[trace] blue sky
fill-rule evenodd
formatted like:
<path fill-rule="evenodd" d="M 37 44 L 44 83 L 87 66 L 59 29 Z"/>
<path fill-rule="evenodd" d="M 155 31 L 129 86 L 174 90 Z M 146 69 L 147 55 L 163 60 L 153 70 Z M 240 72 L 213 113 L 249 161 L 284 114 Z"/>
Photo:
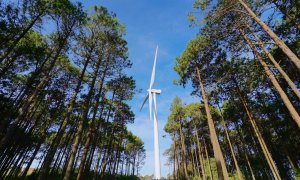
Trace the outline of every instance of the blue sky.
<path fill-rule="evenodd" d="M 166 159 L 162 154 L 171 145 L 171 140 L 168 136 L 164 138 L 161 137 L 166 134 L 163 129 L 168 117 L 170 105 L 173 99 L 176 95 L 180 96 L 184 102 L 189 103 L 198 100 L 190 96 L 191 89 L 173 85 L 173 80 L 179 78 L 173 69 L 175 62 L 175 58 L 181 54 L 189 40 L 195 36 L 197 32 L 197 28 L 190 28 L 187 18 L 187 14 L 193 10 L 192 7 L 194 0 L 101 0 L 91 0 L 82 2 L 87 9 L 92 6 L 97 5 L 102 5 L 108 8 L 108 10 L 116 13 L 120 22 L 126 26 L 126 34 L 125 39 L 127 40 L 129 49 L 129 58 L 133 63 L 133 67 L 127 72 L 135 78 L 137 84 L 137 88 L 143 90 L 141 94 L 137 94 L 130 103 L 136 116 L 135 123 L 128 126 L 130 130 L 145 142 L 145 147 L 147 155 L 145 164 L 140 173 L 143 175 L 149 175 L 154 174 L 153 133 L 153 123 L 149 119 L 149 112 L 147 104 L 140 113 L 139 108 L 147 92 L 146 91 L 149 86 L 152 67 L 156 45 L 159 46 L 156 75 L 154 87 L 162 90 L 162 94 L 157 96 L 158 120 L 160 144 L 160 149 L 162 169 L 162 176 L 166 176 L 169 172 L 169 168 L 165 165 Z"/>

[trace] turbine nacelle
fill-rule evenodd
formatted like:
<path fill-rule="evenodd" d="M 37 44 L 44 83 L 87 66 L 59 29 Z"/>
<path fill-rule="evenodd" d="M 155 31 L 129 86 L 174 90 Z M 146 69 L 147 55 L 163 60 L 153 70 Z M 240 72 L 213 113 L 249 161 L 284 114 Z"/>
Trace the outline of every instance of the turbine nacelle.
<path fill-rule="evenodd" d="M 146 91 L 153 93 L 160 94 L 161 92 L 161 90 L 157 89 L 149 89 Z"/>

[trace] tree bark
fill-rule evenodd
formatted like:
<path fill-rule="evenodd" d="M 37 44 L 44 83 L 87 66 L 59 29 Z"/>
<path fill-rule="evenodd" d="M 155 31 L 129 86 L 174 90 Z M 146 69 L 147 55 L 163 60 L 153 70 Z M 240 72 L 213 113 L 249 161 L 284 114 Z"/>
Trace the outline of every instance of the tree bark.
<path fill-rule="evenodd" d="M 233 159 L 236 169 L 238 177 L 238 179 L 242 180 L 244 179 L 241 171 L 236 158 L 235 153 L 233 149 L 231 141 L 229 135 L 226 123 L 224 119 L 223 113 L 220 107 L 219 108 L 219 104 L 218 106 L 221 116 L 221 123 L 223 126 L 225 133 L 230 149 Z"/>
<path fill-rule="evenodd" d="M 262 21 L 251 9 L 243 0 L 238 0 L 242 6 L 246 9 L 252 19 L 253 18 L 264 30 L 274 41 L 282 50 L 296 66 L 300 71 L 300 61 L 299 59 L 281 39 Z"/>
<path fill-rule="evenodd" d="M 263 50 L 270 60 L 280 73 L 282 76 L 286 81 L 298 98 L 300 99 L 300 92 L 296 86 L 293 82 L 281 67 L 276 61 L 273 56 L 267 49 L 264 45 L 260 38 L 258 36 L 248 24 L 246 23 L 247 28 L 248 28 L 255 38 L 260 46 Z"/>
<path fill-rule="evenodd" d="M 204 140 L 204 147 L 206 156 L 209 169 L 210 176 L 211 180 L 213 180 L 214 179 L 211 166 L 210 159 L 208 155 L 207 146 Z"/>
<path fill-rule="evenodd" d="M 85 73 L 88 65 L 91 59 L 91 52 L 92 54 L 91 50 L 90 53 L 87 58 L 84 64 L 84 66 L 81 72 L 81 74 L 76 87 L 73 95 L 68 106 L 67 112 L 57 133 L 51 144 L 43 163 L 38 179 L 40 180 L 44 180 L 49 172 L 51 163 L 52 163 L 53 158 L 60 143 L 62 137 L 66 128 L 72 113 L 73 109 L 74 108 L 77 96 L 80 90 L 81 85 L 84 78 Z"/>
<path fill-rule="evenodd" d="M 80 116 L 79 121 L 79 126 L 77 131 L 76 136 L 73 143 L 71 155 L 69 159 L 67 169 L 64 178 L 64 180 L 69 180 L 71 177 L 71 173 L 73 165 L 75 158 L 76 153 L 78 149 L 79 144 L 81 140 L 81 138 L 83 131 L 85 122 L 84 122 L 87 118 L 88 113 L 90 108 L 90 104 L 92 97 L 94 93 L 94 88 L 98 74 L 101 62 L 102 62 L 101 58 L 97 63 L 95 68 L 92 81 L 90 87 L 90 89 L 84 103 L 83 110 Z"/>
<path fill-rule="evenodd" d="M 174 153 L 173 158 L 174 158 L 173 165 L 173 178 L 174 180 L 178 178 L 176 178 L 176 172 L 175 174 L 176 170 L 176 145 L 175 132 L 173 135 L 173 144 L 174 142 L 173 149 L 173 155 Z"/>
<path fill-rule="evenodd" d="M 240 99 L 245 109 L 251 125 L 252 125 L 253 128 L 256 136 L 257 136 L 259 143 L 263 151 L 264 155 L 267 160 L 269 166 L 272 172 L 275 179 L 277 180 L 281 180 L 281 178 L 278 170 L 270 153 L 260 132 L 252 114 L 248 107 L 246 98 L 243 94 L 241 90 L 239 88 L 237 83 L 235 79 L 233 79 L 233 80 L 236 85 L 236 89 Z"/>
<path fill-rule="evenodd" d="M 239 30 L 242 35 L 244 39 L 253 51 L 255 55 L 263 67 L 267 76 L 268 77 L 279 94 L 284 103 L 292 117 L 297 124 L 300 129 L 300 117 L 298 113 L 290 101 L 288 97 L 281 87 L 280 85 L 274 76 L 266 63 L 260 55 L 256 48 L 255 47 L 247 36 L 242 29 L 239 29 Z"/>
<path fill-rule="evenodd" d="M 187 163 L 186 149 L 185 146 L 184 136 L 182 132 L 182 127 L 181 120 L 179 120 L 180 122 L 179 121 L 180 126 L 179 130 L 180 134 L 181 147 L 183 155 L 182 157 L 183 157 L 184 168 L 185 178 L 188 179 Z"/>
<path fill-rule="evenodd" d="M 202 176 L 203 180 L 206 180 L 207 179 L 205 170 L 204 159 L 202 156 L 203 156 L 202 154 L 202 150 L 203 150 L 201 145 L 197 129 L 196 130 L 196 135 L 198 150 L 199 155 L 199 159 L 202 171 L 200 172 L 202 172 Z M 199 175 L 200 177 L 200 174 Z"/>
<path fill-rule="evenodd" d="M 0 59 L 0 63 L 2 63 L 9 55 L 13 50 L 18 43 L 29 31 L 34 25 L 37 21 L 44 13 L 46 9 L 46 8 L 42 10 L 28 25 L 22 32 L 13 42 L 11 46 L 5 51 L 3 55 Z"/>
<path fill-rule="evenodd" d="M 228 180 L 228 176 L 229 177 L 225 162 L 220 146 L 216 132 L 216 131 L 212 117 L 209 106 L 204 87 L 203 81 L 201 78 L 200 72 L 200 68 L 196 66 L 197 74 L 201 90 L 202 98 L 204 102 L 207 118 L 208 122 L 209 130 L 213 148 L 214 154 L 216 161 L 218 173 L 218 177 L 220 180 L 224 180 L 222 179 Z"/>

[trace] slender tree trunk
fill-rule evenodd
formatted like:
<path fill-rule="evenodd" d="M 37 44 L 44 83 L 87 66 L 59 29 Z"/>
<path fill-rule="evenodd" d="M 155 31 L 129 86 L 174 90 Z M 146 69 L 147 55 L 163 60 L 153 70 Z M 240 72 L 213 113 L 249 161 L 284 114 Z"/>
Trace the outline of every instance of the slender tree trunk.
<path fill-rule="evenodd" d="M 204 162 L 204 158 L 201 156 L 203 156 L 202 153 L 202 148 L 199 137 L 197 129 L 196 130 L 196 135 L 198 150 L 200 163 L 202 171 L 200 172 L 202 172 L 202 176 L 203 180 L 206 180 L 207 179 L 206 174 Z M 199 175 L 200 177 L 200 174 Z"/>
<path fill-rule="evenodd" d="M 227 170 L 225 162 L 220 146 L 216 132 L 216 131 L 212 117 L 209 106 L 204 87 L 203 81 L 201 78 L 200 72 L 200 68 L 196 66 L 197 74 L 201 90 L 202 98 L 204 102 L 206 112 L 208 123 L 210 134 L 211 139 L 213 147 L 214 154 L 216 161 L 218 173 L 218 178 L 222 180 L 224 179 L 227 180 L 229 176 Z"/>
<path fill-rule="evenodd" d="M 70 119 L 73 109 L 74 108 L 77 96 L 80 90 L 81 85 L 84 78 L 85 73 L 88 65 L 91 59 L 91 55 L 92 51 L 90 51 L 88 56 L 84 64 L 84 66 L 82 70 L 76 87 L 73 95 L 68 106 L 68 108 L 64 119 L 55 137 L 51 143 L 49 150 L 45 158 L 41 169 L 41 173 L 39 175 L 38 179 L 40 180 L 44 180 L 49 172 L 50 166 L 52 162 L 54 156 L 62 138 L 65 130 Z"/>
<path fill-rule="evenodd" d="M 46 9 L 46 8 L 40 12 L 28 25 L 22 32 L 13 42 L 11 46 L 9 47 L 8 48 L 1 57 L 0 59 L 0 63 L 1 63 L 6 59 L 16 46 L 21 39 L 25 36 L 34 25 L 37 21 L 44 13 L 44 12 Z"/>
<path fill-rule="evenodd" d="M 88 94 L 84 103 L 83 110 L 80 116 L 79 121 L 79 126 L 73 144 L 71 155 L 69 159 L 69 160 L 65 176 L 64 175 L 64 180 L 69 180 L 71 176 L 72 169 L 75 158 L 76 153 L 78 149 L 79 144 L 81 140 L 82 132 L 83 134 L 84 124 L 86 122 L 84 122 L 87 118 L 88 113 L 90 108 L 89 107 L 92 97 L 94 93 L 94 88 L 97 77 L 102 60 L 98 60 L 94 72 L 93 77 Z"/>
<path fill-rule="evenodd" d="M 269 166 L 272 172 L 275 179 L 277 180 L 281 180 L 281 178 L 278 170 L 270 153 L 260 132 L 252 114 L 248 108 L 246 97 L 244 96 L 242 92 L 239 88 L 237 83 L 235 79 L 233 79 L 234 83 L 236 84 L 236 88 L 237 92 L 244 107 L 248 116 L 250 122 L 254 130 L 255 134 L 257 137 L 264 154 L 267 160 Z"/>
<path fill-rule="evenodd" d="M 30 159 L 22 173 L 21 178 L 21 179 L 25 179 L 26 175 L 27 175 L 28 171 L 29 170 L 31 165 L 34 160 L 34 159 L 38 152 L 42 144 L 43 143 L 39 143 L 37 147 L 36 145 L 36 147 L 30 158 Z"/>
<path fill-rule="evenodd" d="M 278 92 L 280 96 L 292 117 L 297 124 L 300 129 L 300 117 L 298 113 L 290 101 L 288 97 L 281 87 L 280 85 L 272 73 L 268 66 L 260 55 L 256 48 L 255 47 L 247 36 L 241 28 L 240 31 L 240 32 L 247 43 L 251 48 L 264 69 L 266 74 L 272 83 L 275 88 Z"/>
<path fill-rule="evenodd" d="M 210 176 L 211 180 L 213 180 L 214 179 L 211 166 L 210 159 L 208 155 L 207 146 L 204 140 L 204 145 L 206 156 L 209 169 Z"/>
<path fill-rule="evenodd" d="M 175 174 L 176 170 L 176 145 L 175 132 L 173 135 L 173 144 L 174 142 L 173 149 L 173 155 L 174 153 L 173 157 L 174 161 L 173 159 L 173 179 L 175 180 L 176 178 L 176 172 Z"/>
<path fill-rule="evenodd" d="M 185 178 L 188 179 L 187 163 L 186 149 L 185 146 L 184 136 L 182 132 L 182 130 L 181 119 L 179 121 L 181 122 L 179 123 L 180 125 L 179 131 L 180 133 L 181 147 L 183 154 L 182 158 L 183 157 L 184 168 Z"/>
<path fill-rule="evenodd" d="M 197 147 L 195 142 L 195 144 L 196 147 L 194 151 L 195 155 L 196 161 L 197 174 L 200 178 L 201 177 L 200 170 L 200 168 L 202 169 L 201 166 L 202 168 L 201 164 L 202 164 L 201 160 L 202 161 L 204 160 L 198 158 L 202 156 L 200 155 L 197 156 Z M 200 164 L 201 167 L 200 166 L 199 168 L 199 162 Z"/>
<path fill-rule="evenodd" d="M 264 30 L 274 41 L 282 50 L 296 66 L 300 71 L 300 61 L 299 59 L 281 39 L 262 21 L 251 9 L 243 0 L 238 0 L 242 6 L 246 9 L 252 19 L 253 18 Z"/>
<path fill-rule="evenodd" d="M 222 111 L 220 107 L 218 106 L 220 105 L 217 105 L 219 109 L 221 116 L 221 123 L 223 126 L 225 132 L 226 138 L 228 142 L 230 149 L 233 159 L 237 172 L 238 178 L 239 179 L 241 180 L 244 179 L 241 171 L 236 158 L 235 153 L 233 149 L 231 141 L 229 135 L 226 123 L 224 119 L 224 116 Z"/>
<path fill-rule="evenodd" d="M 104 79 L 106 72 L 105 74 L 107 67 L 104 72 L 101 85 L 98 93 L 96 99 L 96 103 L 94 107 L 94 109 L 93 116 L 91 120 L 91 124 L 89 128 L 87 139 L 86 141 L 84 154 L 82 155 L 82 159 L 80 165 L 79 171 L 78 173 L 77 180 L 79 180 L 83 178 L 83 171 L 85 166 L 84 166 L 85 164 L 89 148 L 91 144 L 91 141 L 94 136 L 95 132 L 95 121 L 98 110 L 99 105 L 100 101 L 101 94 L 102 92 L 102 88 L 104 83 Z"/>
<path fill-rule="evenodd" d="M 89 149 L 91 143 L 92 137 L 92 132 L 90 131 L 87 136 L 87 138 L 84 148 L 85 146 L 84 151 L 82 155 L 82 158 L 80 164 L 79 170 L 78 171 L 77 180 L 80 180 L 84 178 L 83 176 L 84 166 L 85 168 L 85 163 Z"/>
<path fill-rule="evenodd" d="M 250 171 L 251 177 L 254 180 L 256 179 L 254 173 L 253 169 L 248 156 L 248 152 L 250 154 L 246 146 L 245 147 L 245 142 L 237 122 L 235 122 L 235 126 L 237 127 L 238 136 L 241 143 L 240 143 L 242 147 L 241 150 L 245 156 L 247 163 L 248 166 Z M 238 143 L 237 146 L 239 150 L 240 148 L 239 144 Z"/>
<path fill-rule="evenodd" d="M 251 174 L 252 180 L 256 180 L 253 169 L 252 168 L 251 164 L 249 160 L 249 158 L 246 152 L 245 151 L 245 155 L 247 163 L 248 166 Z"/>
<path fill-rule="evenodd" d="M 96 180 L 97 178 L 99 166 L 101 158 L 101 151 L 99 151 L 99 154 L 96 165 L 94 172 L 93 180 Z"/>
<path fill-rule="evenodd" d="M 177 147 L 175 150 L 175 156 L 177 167 L 177 172 L 176 170 L 177 178 L 175 179 L 179 179 L 180 177 L 180 166 L 178 158 Z"/>
<path fill-rule="evenodd" d="M 260 38 L 258 36 L 248 24 L 246 23 L 247 28 L 248 28 L 255 38 L 260 46 L 263 50 L 270 60 L 280 73 L 286 81 L 298 98 L 300 99 L 300 92 L 296 86 L 293 82 L 281 67 L 276 61 L 273 56 L 267 49 L 264 45 Z"/>
<path fill-rule="evenodd" d="M 195 159 L 194 154 L 194 152 L 192 151 L 194 151 L 192 147 L 191 148 L 191 155 L 192 159 L 193 171 L 193 176 L 196 176 L 197 175 L 196 170 L 195 161 L 194 157 Z"/>

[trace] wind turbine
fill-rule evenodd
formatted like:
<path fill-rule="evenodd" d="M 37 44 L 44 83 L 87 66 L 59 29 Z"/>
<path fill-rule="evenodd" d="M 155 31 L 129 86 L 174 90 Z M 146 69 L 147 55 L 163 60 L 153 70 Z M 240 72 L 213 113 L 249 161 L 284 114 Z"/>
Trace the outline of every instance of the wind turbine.
<path fill-rule="evenodd" d="M 150 86 L 148 90 L 147 89 L 148 93 L 144 100 L 140 110 L 141 110 L 148 99 L 149 99 L 149 106 L 150 116 L 150 120 L 152 120 L 152 114 L 154 118 L 153 120 L 154 124 L 154 148 L 155 166 L 155 179 L 160 179 L 161 177 L 161 173 L 159 153 L 159 149 L 158 132 L 157 114 L 156 107 L 156 94 L 160 94 L 161 92 L 161 90 L 157 89 L 153 89 L 153 87 L 155 76 L 156 61 L 157 57 L 158 47 L 157 45 L 156 49 L 153 67 L 151 77 Z M 153 113 L 152 110 L 152 100 L 154 105 L 153 108 Z"/>

